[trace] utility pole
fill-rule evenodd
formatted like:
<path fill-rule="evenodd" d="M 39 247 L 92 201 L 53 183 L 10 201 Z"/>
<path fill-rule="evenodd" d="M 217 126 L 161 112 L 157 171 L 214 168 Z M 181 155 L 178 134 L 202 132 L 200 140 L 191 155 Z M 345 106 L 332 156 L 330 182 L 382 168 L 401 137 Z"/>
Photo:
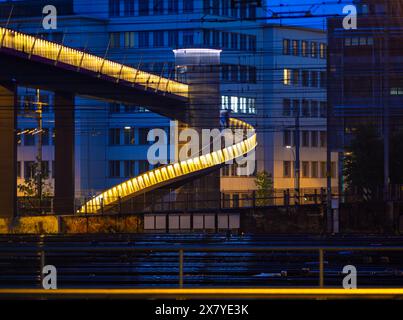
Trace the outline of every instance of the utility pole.
<path fill-rule="evenodd" d="M 296 112 L 295 123 L 295 148 L 296 152 L 295 157 L 295 204 L 298 205 L 300 204 L 300 107 L 298 103 L 296 110 L 295 108 L 294 112 Z"/>
<path fill-rule="evenodd" d="M 39 173 L 37 176 L 37 188 L 39 203 L 40 208 L 42 204 L 42 183 L 43 175 L 42 177 L 43 172 L 42 161 L 43 156 L 42 153 L 42 148 L 43 142 L 42 135 L 43 125 L 42 108 L 42 104 L 40 100 L 40 90 L 36 88 L 36 101 L 37 109 L 36 107 L 38 126 L 38 144 L 37 157 L 39 168 Z"/>
<path fill-rule="evenodd" d="M 383 57 L 384 57 L 385 68 L 384 75 L 384 87 L 382 91 L 383 93 L 383 129 L 384 151 L 384 200 L 387 201 L 389 200 L 390 171 L 390 121 L 389 98 L 390 93 L 389 82 L 390 65 L 389 62 L 389 28 L 390 22 L 389 18 L 386 18 L 385 24 L 384 53 Z"/>

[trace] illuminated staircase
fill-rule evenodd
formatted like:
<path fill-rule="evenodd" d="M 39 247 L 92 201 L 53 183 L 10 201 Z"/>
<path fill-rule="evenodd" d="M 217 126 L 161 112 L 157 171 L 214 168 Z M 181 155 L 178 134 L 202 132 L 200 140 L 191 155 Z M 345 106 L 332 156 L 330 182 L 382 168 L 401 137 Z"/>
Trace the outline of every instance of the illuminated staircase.
<path fill-rule="evenodd" d="M 174 183 L 180 180 L 188 178 L 192 175 L 199 174 L 210 169 L 217 168 L 229 161 L 234 160 L 246 154 L 254 149 L 257 146 L 256 135 L 252 126 L 238 119 L 230 118 L 230 127 L 234 128 L 247 130 L 253 133 L 248 135 L 244 140 L 233 145 L 204 155 L 194 157 L 188 160 L 174 163 L 157 168 L 130 179 L 107 190 L 98 195 L 83 205 L 78 211 L 78 213 L 100 213 L 105 208 L 113 206 L 128 199 L 141 195 L 145 193 Z"/>

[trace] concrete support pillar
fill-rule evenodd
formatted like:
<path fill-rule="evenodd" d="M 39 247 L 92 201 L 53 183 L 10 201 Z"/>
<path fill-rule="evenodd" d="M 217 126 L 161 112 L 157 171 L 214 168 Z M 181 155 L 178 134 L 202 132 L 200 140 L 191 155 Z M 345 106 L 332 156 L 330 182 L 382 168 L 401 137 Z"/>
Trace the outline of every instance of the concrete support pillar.
<path fill-rule="evenodd" d="M 1 83 L 0 86 L 0 205 L 0 217 L 13 218 L 17 213 L 17 168 L 16 170 L 17 158 L 16 129 L 17 117 L 17 106 L 16 85 L 12 83 Z"/>
<path fill-rule="evenodd" d="M 185 124 L 179 124 L 179 130 L 188 127 L 195 129 L 199 134 L 200 139 L 199 144 L 201 146 L 202 129 L 209 129 L 220 128 L 219 116 L 221 99 L 220 90 L 220 50 L 206 49 L 182 49 L 178 50 L 174 50 L 176 59 L 177 73 L 185 77 L 183 79 L 189 86 L 189 104 L 186 111 Z M 187 193 L 186 199 L 191 208 L 216 208 L 220 207 L 220 173 L 218 169 L 217 171 L 210 174 L 194 180 L 183 187 L 181 192 Z"/>
<path fill-rule="evenodd" d="M 73 214 L 75 211 L 74 203 L 75 195 L 75 157 L 74 153 L 75 121 L 75 103 L 73 94 L 67 93 L 56 92 L 55 95 L 54 107 L 55 111 L 55 176 L 54 214 Z"/>

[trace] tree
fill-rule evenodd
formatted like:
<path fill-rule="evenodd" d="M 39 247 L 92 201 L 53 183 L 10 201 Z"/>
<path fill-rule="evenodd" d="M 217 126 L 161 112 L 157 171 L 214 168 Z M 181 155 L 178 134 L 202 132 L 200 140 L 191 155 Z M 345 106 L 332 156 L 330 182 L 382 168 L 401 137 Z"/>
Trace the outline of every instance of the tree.
<path fill-rule="evenodd" d="M 257 174 L 255 180 L 256 188 L 257 186 L 256 197 L 256 205 L 260 206 L 264 206 L 269 205 L 272 203 L 271 198 L 273 195 L 273 182 L 272 175 L 266 172 L 267 171 L 262 171 L 258 173 Z"/>
<path fill-rule="evenodd" d="M 22 193 L 27 197 L 37 197 L 38 199 L 46 197 L 50 197 L 52 194 L 52 185 L 48 182 L 49 174 L 47 170 L 43 170 L 40 165 L 38 159 L 35 160 L 37 161 L 33 163 L 31 167 L 31 176 L 26 179 L 25 178 L 23 183 L 18 185 L 18 190 Z M 39 190 L 41 190 L 41 194 L 39 194 Z"/>
<path fill-rule="evenodd" d="M 346 151 L 346 155 L 344 161 L 344 170 L 343 172 L 348 189 L 352 190 L 357 189 L 361 192 L 365 189 L 375 192 L 383 186 L 384 166 L 384 146 L 382 137 L 379 136 L 375 126 L 363 126 L 358 128 L 354 137 Z M 403 144 L 400 142 L 403 141 L 403 131 L 392 131 L 390 143 L 390 176 L 392 184 L 403 184 Z"/>

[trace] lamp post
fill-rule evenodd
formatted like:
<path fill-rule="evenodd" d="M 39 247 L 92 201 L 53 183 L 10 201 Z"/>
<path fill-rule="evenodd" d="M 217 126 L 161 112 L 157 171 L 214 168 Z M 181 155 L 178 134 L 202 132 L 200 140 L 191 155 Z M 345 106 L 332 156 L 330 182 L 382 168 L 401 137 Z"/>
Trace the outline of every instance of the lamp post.
<path fill-rule="evenodd" d="M 296 162 L 297 162 L 296 155 L 292 146 L 288 145 L 287 144 L 286 148 L 291 150 L 292 152 L 294 163 L 294 184 L 295 194 L 294 196 L 296 204 L 299 204 L 299 199 L 300 181 L 300 173 L 299 164 L 298 166 Z"/>

